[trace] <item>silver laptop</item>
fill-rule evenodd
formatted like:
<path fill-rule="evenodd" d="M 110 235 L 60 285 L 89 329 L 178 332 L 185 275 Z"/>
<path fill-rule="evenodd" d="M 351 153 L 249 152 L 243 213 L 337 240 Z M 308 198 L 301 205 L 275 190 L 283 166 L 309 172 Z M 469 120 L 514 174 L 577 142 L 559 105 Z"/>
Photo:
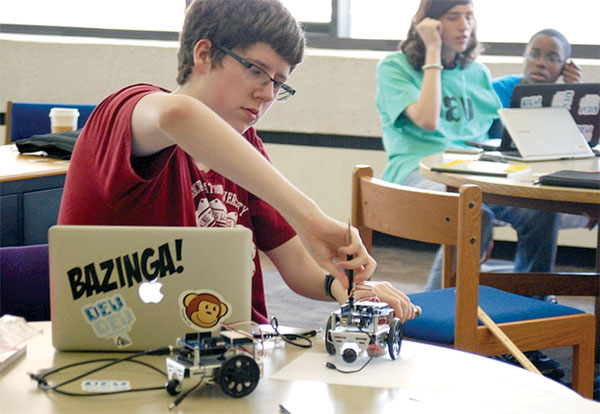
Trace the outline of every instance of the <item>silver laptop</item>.
<path fill-rule="evenodd" d="M 576 124 L 567 108 L 561 107 L 544 107 L 540 108 L 509 108 L 499 109 L 498 112 L 516 147 L 516 151 L 501 151 L 503 157 L 510 160 L 527 161 L 541 161 L 593 157 L 594 154 Z"/>
<path fill-rule="evenodd" d="M 50 292 L 53 345 L 58 350 L 123 351 L 137 351 L 172 345 L 189 333 L 218 331 L 223 323 L 249 321 L 251 317 L 251 285 L 254 268 L 253 262 L 254 248 L 251 231 L 244 227 L 226 228 L 95 226 L 58 226 L 49 229 Z"/>

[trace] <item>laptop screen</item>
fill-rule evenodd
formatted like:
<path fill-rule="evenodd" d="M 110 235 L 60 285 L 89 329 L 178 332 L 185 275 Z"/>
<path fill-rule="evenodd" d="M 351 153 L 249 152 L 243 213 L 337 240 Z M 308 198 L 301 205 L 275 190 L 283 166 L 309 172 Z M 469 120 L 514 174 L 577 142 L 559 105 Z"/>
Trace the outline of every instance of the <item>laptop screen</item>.
<path fill-rule="evenodd" d="M 562 107 L 567 108 L 591 148 L 599 143 L 600 129 L 600 83 L 580 83 L 578 84 L 522 84 L 516 85 L 512 96 L 510 108 L 519 108 Z M 504 129 L 501 150 L 513 148 L 509 133 Z"/>

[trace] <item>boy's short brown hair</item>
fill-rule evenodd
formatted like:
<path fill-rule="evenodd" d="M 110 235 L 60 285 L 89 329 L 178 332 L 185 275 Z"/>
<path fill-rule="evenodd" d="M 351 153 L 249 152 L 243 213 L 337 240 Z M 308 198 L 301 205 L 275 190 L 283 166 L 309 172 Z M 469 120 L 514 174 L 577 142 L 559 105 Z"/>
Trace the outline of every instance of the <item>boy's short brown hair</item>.
<path fill-rule="evenodd" d="M 305 37 L 304 32 L 300 25 L 279 0 L 195 0 L 188 8 L 180 38 L 180 46 L 178 54 L 178 69 L 177 82 L 180 86 L 186 82 L 193 66 L 193 53 L 196 43 L 202 39 L 208 39 L 215 45 L 227 47 L 231 49 L 238 48 L 244 49 L 259 42 L 267 43 L 282 57 L 290 63 L 292 71 L 302 60 L 305 44 Z M 211 57 L 214 64 L 220 64 L 224 54 L 214 46 L 211 50 Z"/>

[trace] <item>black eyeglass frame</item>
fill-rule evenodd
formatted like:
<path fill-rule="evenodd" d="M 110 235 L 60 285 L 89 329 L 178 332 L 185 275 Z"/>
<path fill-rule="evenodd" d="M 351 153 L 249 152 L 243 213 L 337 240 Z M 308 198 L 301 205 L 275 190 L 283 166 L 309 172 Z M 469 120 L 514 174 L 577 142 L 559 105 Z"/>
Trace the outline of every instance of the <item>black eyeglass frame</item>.
<path fill-rule="evenodd" d="M 233 58 L 246 67 L 246 69 L 256 68 L 267 76 L 270 81 L 273 82 L 274 88 L 283 90 L 288 93 L 280 99 L 278 95 L 282 92 L 278 92 L 276 100 L 280 102 L 285 102 L 292 96 L 296 93 L 296 90 L 292 87 L 282 82 L 277 81 L 273 78 L 262 68 L 256 64 L 252 63 L 240 56 L 235 53 L 230 49 L 226 47 L 218 45 L 214 46 L 227 55 Z"/>
<path fill-rule="evenodd" d="M 551 54 L 546 53 L 544 56 L 544 62 L 548 64 L 552 64 L 557 65 L 561 64 L 565 62 L 565 59 L 562 59 L 558 54 L 555 56 Z M 531 51 L 529 52 L 524 53 L 523 57 L 529 61 L 534 62 L 542 56 L 542 51 L 533 53 Z"/>

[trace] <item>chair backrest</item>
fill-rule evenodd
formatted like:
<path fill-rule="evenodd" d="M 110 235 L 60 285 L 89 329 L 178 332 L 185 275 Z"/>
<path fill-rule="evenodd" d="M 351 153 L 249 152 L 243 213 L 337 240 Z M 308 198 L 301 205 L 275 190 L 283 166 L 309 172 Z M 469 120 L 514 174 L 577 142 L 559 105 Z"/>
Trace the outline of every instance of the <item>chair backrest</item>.
<path fill-rule="evenodd" d="M 476 339 L 479 274 L 479 264 L 482 192 L 480 188 L 474 185 L 465 185 L 460 188 L 459 193 L 449 193 L 425 190 L 389 183 L 373 177 L 373 169 L 365 165 L 356 165 L 353 172 L 352 207 L 352 224 L 357 227 L 367 248 L 371 248 L 373 231 L 407 239 L 450 246 L 455 248 L 444 252 L 456 252 L 456 261 L 451 257 L 445 257 L 456 272 L 456 305 L 455 346 L 460 349 L 475 351 L 477 344 Z"/>
<path fill-rule="evenodd" d="M 60 107 L 77 108 L 79 111 L 78 128 L 82 128 L 96 105 L 68 104 L 36 103 L 16 102 L 8 101 L 6 113 L 6 132 L 5 143 L 9 144 L 20 139 L 29 138 L 33 135 L 38 134 L 50 133 L 50 122 L 49 113 L 51 108 L 56 107 Z"/>
<path fill-rule="evenodd" d="M 0 248 L 0 315 L 10 314 L 24 317 L 27 321 L 43 321 L 50 320 L 49 271 L 48 244 L 7 247 Z"/>

